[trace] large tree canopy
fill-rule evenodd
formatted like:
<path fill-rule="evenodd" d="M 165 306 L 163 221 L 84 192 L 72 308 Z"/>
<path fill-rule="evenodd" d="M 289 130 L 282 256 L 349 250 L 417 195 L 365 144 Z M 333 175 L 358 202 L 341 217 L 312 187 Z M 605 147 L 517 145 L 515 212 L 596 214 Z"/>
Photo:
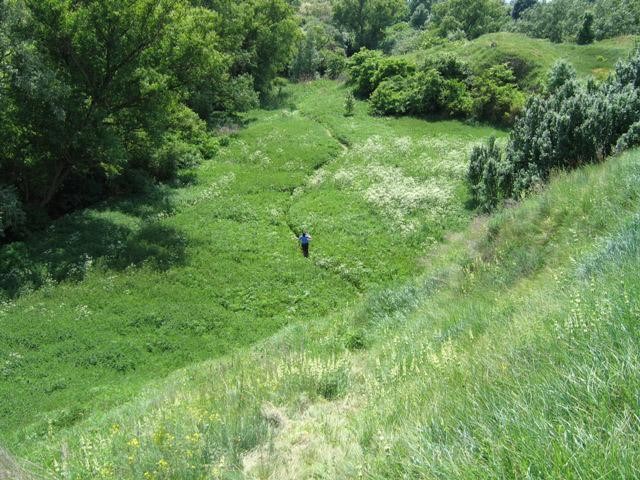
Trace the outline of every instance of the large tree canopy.
<path fill-rule="evenodd" d="M 502 0 L 444 0 L 434 5 L 432 9 L 432 25 L 439 34 L 443 36 L 457 32 L 461 32 L 469 39 L 474 39 L 483 34 L 498 31 L 503 27 L 508 18 L 508 11 Z"/>
<path fill-rule="evenodd" d="M 351 54 L 363 47 L 371 49 L 376 48 L 384 36 L 384 29 L 408 16 L 407 2 L 403 0 L 336 0 L 334 10 L 334 19 L 338 26 L 344 30 L 349 36 L 347 48 Z"/>
<path fill-rule="evenodd" d="M 74 206 L 62 197 L 66 186 L 73 186 L 75 177 L 83 187 L 90 183 L 103 194 L 131 170 L 141 171 L 160 179 L 167 178 L 183 163 L 192 163 L 213 153 L 215 146 L 204 123 L 255 105 L 258 94 L 266 93 L 275 75 L 289 63 L 298 31 L 291 7 L 283 0 L 206 0 L 201 3 L 177 0 L 0 0 L 0 141 L 3 147 L 0 157 L 0 176 L 2 185 L 13 188 L 24 205 L 63 212 Z M 75 203 L 80 203 L 78 189 L 74 187 Z"/>

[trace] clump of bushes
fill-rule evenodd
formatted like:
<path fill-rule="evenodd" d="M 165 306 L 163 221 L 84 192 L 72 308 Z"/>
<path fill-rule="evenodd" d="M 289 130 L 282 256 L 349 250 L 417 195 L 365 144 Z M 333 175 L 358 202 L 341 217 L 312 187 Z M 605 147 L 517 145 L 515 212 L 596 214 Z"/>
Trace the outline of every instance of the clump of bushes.
<path fill-rule="evenodd" d="M 524 104 L 524 94 L 518 89 L 515 76 L 507 65 L 496 65 L 476 75 L 467 64 L 451 53 L 430 58 L 419 67 L 405 59 L 384 57 L 380 52 L 363 50 L 353 56 L 350 67 L 351 79 L 356 94 L 362 98 L 369 98 L 371 112 L 376 115 L 440 115 L 458 118 L 472 118 L 500 124 L 511 124 Z"/>
<path fill-rule="evenodd" d="M 613 75 L 606 81 L 599 85 L 592 80 L 582 83 L 578 82 L 574 69 L 564 62 L 558 62 L 550 71 L 544 95 L 532 96 L 527 103 L 523 113 L 515 123 L 504 152 L 497 147 L 494 140 L 490 139 L 487 145 L 476 147 L 471 154 L 468 178 L 471 190 L 478 204 L 485 210 L 491 210 L 503 200 L 524 195 L 538 184 L 547 180 L 554 170 L 571 169 L 602 160 L 615 150 L 620 151 L 640 144 L 640 47 L 625 61 L 619 62 Z"/>

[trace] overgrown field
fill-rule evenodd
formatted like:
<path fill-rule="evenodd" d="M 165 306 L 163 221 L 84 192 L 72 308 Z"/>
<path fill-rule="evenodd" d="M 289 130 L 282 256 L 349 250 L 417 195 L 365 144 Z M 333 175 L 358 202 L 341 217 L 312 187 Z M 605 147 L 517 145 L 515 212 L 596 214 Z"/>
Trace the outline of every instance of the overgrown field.
<path fill-rule="evenodd" d="M 639 213 L 640 189 L 640 151 L 634 151 L 602 164 L 556 178 L 545 192 L 491 218 L 476 220 L 466 231 L 450 236 L 424 260 L 428 265 L 422 276 L 370 293 L 350 307 L 319 320 L 295 322 L 253 349 L 181 370 L 131 403 L 32 444 L 30 457 L 66 478 L 380 478 L 636 478 L 639 473 L 640 431 L 637 370 L 640 366 L 640 284 L 637 273 L 640 261 Z"/>
<path fill-rule="evenodd" d="M 444 232 L 464 227 L 470 221 L 464 177 L 467 153 L 472 144 L 497 131 L 453 122 L 430 123 L 411 119 L 392 120 L 369 117 L 360 103 L 353 118 L 342 116 L 345 89 L 330 81 L 294 87 L 283 108 L 249 114 L 246 126 L 229 137 L 229 143 L 216 160 L 183 174 L 176 188 L 160 188 L 146 196 L 106 204 L 60 219 L 44 234 L 0 249 L 0 283 L 4 300 L 0 309 L 0 442 L 18 452 L 33 451 L 38 442 L 134 397 L 143 385 L 185 365 L 226 354 L 268 336 L 291 322 L 313 322 L 357 299 L 363 291 L 412 275 L 424 268 L 423 252 L 443 238 Z M 308 227 L 314 237 L 311 262 L 301 258 L 294 233 Z"/>

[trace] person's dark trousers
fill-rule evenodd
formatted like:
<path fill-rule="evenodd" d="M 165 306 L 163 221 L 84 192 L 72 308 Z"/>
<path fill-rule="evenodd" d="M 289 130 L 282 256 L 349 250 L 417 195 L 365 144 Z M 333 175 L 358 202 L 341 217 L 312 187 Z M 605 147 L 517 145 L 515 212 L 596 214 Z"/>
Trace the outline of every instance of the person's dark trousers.
<path fill-rule="evenodd" d="M 309 244 L 302 244 L 301 246 L 302 248 L 303 256 L 306 258 L 310 257 L 309 256 Z"/>

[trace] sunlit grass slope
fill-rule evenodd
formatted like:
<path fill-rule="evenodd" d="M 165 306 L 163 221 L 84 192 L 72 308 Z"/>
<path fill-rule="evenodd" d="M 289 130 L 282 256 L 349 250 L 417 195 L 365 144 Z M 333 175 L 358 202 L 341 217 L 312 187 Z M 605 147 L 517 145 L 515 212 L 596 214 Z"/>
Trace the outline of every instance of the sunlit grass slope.
<path fill-rule="evenodd" d="M 165 384 L 149 389 L 141 399 L 104 415 L 96 415 L 73 428 L 31 446 L 30 458 L 67 478 L 271 478 L 275 479 L 506 478 L 638 478 L 640 461 L 640 377 L 640 277 L 640 151 L 634 151 L 605 163 L 555 178 L 547 189 L 518 206 L 477 222 L 425 256 L 426 271 L 415 279 L 373 292 L 348 308 L 321 319 L 297 321 L 253 349 L 176 372 Z"/>
<path fill-rule="evenodd" d="M 286 108 L 250 113 L 246 124 L 214 160 L 182 175 L 179 188 L 163 188 L 143 197 L 109 203 L 63 218 L 40 236 L 0 249 L 0 283 L 7 293 L 0 309 L 0 443 L 16 452 L 33 451 L 38 442 L 134 397 L 142 386 L 188 364 L 227 354 L 269 336 L 289 323 L 304 320 L 310 324 L 353 301 L 367 289 L 412 276 L 424 268 L 422 252 L 443 237 L 445 231 L 463 228 L 473 215 L 464 205 L 468 197 L 463 182 L 467 151 L 472 143 L 497 132 L 490 128 L 468 126 L 455 122 L 433 123 L 409 119 L 381 119 L 367 116 L 365 106 L 359 103 L 355 117 L 344 117 L 342 104 L 346 90 L 333 81 L 295 86 Z M 303 260 L 293 234 L 306 226 L 314 237 L 311 261 Z"/>
<path fill-rule="evenodd" d="M 424 51 L 419 51 L 410 55 L 422 58 L 426 55 L 443 52 L 454 52 L 480 69 L 499 63 L 508 62 L 514 69 L 523 86 L 532 87 L 539 84 L 551 66 L 559 59 L 565 59 L 574 65 L 579 75 L 583 77 L 592 76 L 601 80 L 608 76 L 618 59 L 625 58 L 638 39 L 631 36 L 620 37 L 596 42 L 590 45 L 579 45 L 572 43 L 554 43 L 541 39 L 534 39 L 521 34 L 502 32 L 484 35 L 472 41 L 452 42 Z"/>

